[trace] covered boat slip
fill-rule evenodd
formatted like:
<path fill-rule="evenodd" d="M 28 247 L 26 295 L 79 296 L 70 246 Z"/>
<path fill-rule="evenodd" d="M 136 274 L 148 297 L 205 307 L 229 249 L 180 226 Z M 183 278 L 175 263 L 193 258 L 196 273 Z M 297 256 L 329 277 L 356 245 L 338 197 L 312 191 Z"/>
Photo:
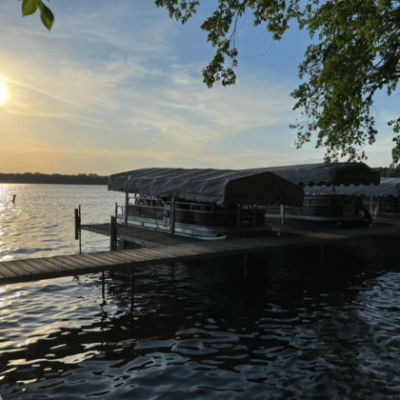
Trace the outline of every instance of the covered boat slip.
<path fill-rule="evenodd" d="M 379 185 L 361 185 L 357 186 L 353 185 L 346 186 L 342 185 L 335 187 L 334 190 L 337 195 L 344 195 L 348 196 L 352 195 L 361 197 L 366 207 L 368 207 L 374 218 L 400 218 L 400 178 L 394 177 L 392 178 L 382 177 Z M 324 195 L 332 192 L 332 188 L 326 187 L 314 187 L 312 188 L 305 188 L 306 197 Z"/>
<path fill-rule="evenodd" d="M 334 163 L 330 164 L 315 164 L 268 168 L 261 171 L 271 171 L 286 179 L 304 188 L 305 193 L 304 204 L 300 207 L 285 207 L 285 219 L 293 221 L 315 222 L 322 223 L 330 223 L 343 225 L 352 223 L 363 225 L 368 217 L 365 213 L 364 206 L 359 196 L 353 193 L 340 193 L 334 188 L 353 186 L 378 187 L 380 180 L 380 174 L 363 163 Z M 280 211 L 277 206 L 267 206 L 266 211 L 266 219 L 277 219 Z"/>
<path fill-rule="evenodd" d="M 287 205 L 300 206 L 303 201 L 303 191 L 293 184 L 271 172 L 252 169 L 248 170 L 186 169 L 176 168 L 150 168 L 130 171 L 110 176 L 108 186 L 109 190 L 160 197 L 166 195 L 173 196 L 182 200 L 200 203 L 206 203 L 224 206 L 241 204 L 247 205 L 283 204 Z"/>
<path fill-rule="evenodd" d="M 319 186 L 356 185 L 379 185 L 380 181 L 380 173 L 363 163 L 341 163 L 340 162 L 327 164 L 313 164 L 273 167 L 258 169 L 260 171 L 270 171 L 291 182 L 302 187 L 309 186 Z"/>
<path fill-rule="evenodd" d="M 139 226 L 149 229 L 173 233 L 206 239 L 224 238 L 228 235 L 241 234 L 246 230 L 257 231 L 266 228 L 264 222 L 264 211 L 258 207 L 268 204 L 282 204 L 294 206 L 300 206 L 303 202 L 304 193 L 302 188 L 268 171 L 248 170 L 183 169 L 164 168 L 150 168 L 131 171 L 113 175 L 109 179 L 109 190 L 126 192 L 125 206 L 116 208 L 122 210 L 121 214 L 116 213 L 118 222 L 133 226 Z M 129 193 L 134 195 L 133 205 L 130 201 Z"/>

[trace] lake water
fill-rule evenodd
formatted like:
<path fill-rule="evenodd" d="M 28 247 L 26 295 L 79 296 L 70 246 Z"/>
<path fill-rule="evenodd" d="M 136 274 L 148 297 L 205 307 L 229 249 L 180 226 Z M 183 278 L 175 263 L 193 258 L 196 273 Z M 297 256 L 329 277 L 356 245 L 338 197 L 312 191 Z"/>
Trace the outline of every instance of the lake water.
<path fill-rule="evenodd" d="M 103 304 L 100 274 L 77 276 L 37 282 L 0 286 L 0 395 L 5 399 L 133 399 L 137 400 L 226 399 L 400 399 L 400 258 L 388 251 L 375 260 L 367 246 L 356 248 L 336 248 L 328 250 L 326 267 L 317 267 L 318 255 L 309 250 L 285 255 L 270 255 L 252 260 L 253 277 L 244 282 L 240 259 L 226 259 L 216 263 L 211 276 L 207 261 L 141 268 L 135 273 L 134 310 L 130 308 L 129 274 L 106 274 L 106 300 Z M 111 192 L 101 186 L 25 185 L 0 185 L 0 260 L 6 260 L 78 253 L 78 245 L 73 232 L 73 209 L 82 204 L 82 223 L 108 222 L 116 201 L 123 205 L 123 195 Z M 83 231 L 82 252 L 107 251 L 109 239 Z M 15 206 L 11 202 L 13 193 L 17 195 Z"/>

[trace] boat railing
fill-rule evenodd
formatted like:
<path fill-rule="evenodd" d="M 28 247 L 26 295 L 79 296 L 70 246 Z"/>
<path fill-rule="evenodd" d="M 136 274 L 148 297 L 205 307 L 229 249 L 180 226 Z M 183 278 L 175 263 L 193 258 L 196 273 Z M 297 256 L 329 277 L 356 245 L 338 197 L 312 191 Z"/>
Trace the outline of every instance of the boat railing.
<path fill-rule="evenodd" d="M 264 211 L 253 207 L 248 208 L 232 207 L 221 207 L 214 205 L 201 204 L 197 203 L 179 202 L 178 200 L 175 204 L 176 223 L 180 223 L 205 226 L 235 227 L 252 226 L 257 226 L 264 225 Z M 154 199 L 146 199 L 143 201 L 128 205 L 128 217 L 145 218 L 154 219 L 160 221 L 165 220 L 167 223 L 171 212 L 171 205 L 167 204 L 161 205 L 160 202 Z"/>

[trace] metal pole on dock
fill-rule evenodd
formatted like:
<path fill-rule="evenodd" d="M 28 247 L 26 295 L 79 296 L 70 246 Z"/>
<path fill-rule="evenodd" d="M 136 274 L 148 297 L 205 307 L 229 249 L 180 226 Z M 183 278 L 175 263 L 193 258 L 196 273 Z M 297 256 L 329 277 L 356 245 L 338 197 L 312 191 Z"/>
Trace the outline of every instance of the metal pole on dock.
<path fill-rule="evenodd" d="M 172 207 L 171 226 L 171 233 L 174 234 L 175 234 L 175 209 L 176 211 L 175 202 L 175 196 L 172 196 L 172 202 L 171 209 Z"/>
<path fill-rule="evenodd" d="M 78 215 L 79 219 L 79 254 L 81 254 L 82 253 L 81 248 L 81 205 L 79 205 L 79 217 Z"/>
<path fill-rule="evenodd" d="M 79 210 L 77 209 L 74 210 L 75 229 L 75 240 L 78 240 L 79 238 Z"/>
<path fill-rule="evenodd" d="M 125 220 L 125 226 L 127 226 L 128 218 L 128 212 L 129 198 L 129 194 L 127 191 L 125 198 L 125 216 L 124 214 Z"/>
<path fill-rule="evenodd" d="M 284 205 L 280 205 L 280 213 L 281 217 L 280 222 L 281 225 L 285 225 L 285 207 Z"/>
<path fill-rule="evenodd" d="M 102 275 L 102 296 L 104 302 L 105 300 L 105 274 L 103 270 Z"/>
<path fill-rule="evenodd" d="M 111 218 L 110 235 L 110 251 L 115 251 L 116 249 L 116 219 L 113 215 Z"/>

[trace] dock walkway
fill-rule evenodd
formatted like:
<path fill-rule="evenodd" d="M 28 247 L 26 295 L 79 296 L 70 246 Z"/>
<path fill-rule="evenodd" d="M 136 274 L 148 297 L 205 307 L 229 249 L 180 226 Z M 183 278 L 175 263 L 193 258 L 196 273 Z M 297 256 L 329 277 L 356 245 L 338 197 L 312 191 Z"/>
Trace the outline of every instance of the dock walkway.
<path fill-rule="evenodd" d="M 360 240 L 381 238 L 395 236 L 400 236 L 400 225 L 376 225 L 368 228 L 340 230 L 327 232 L 319 232 L 297 231 L 287 226 L 275 227 L 275 231 L 286 231 L 285 235 L 256 238 L 214 241 L 203 241 L 187 242 L 185 238 L 177 236 L 170 237 L 171 243 L 158 243 L 158 247 L 72 255 L 7 261 L 0 263 L 0 284 L 48 279 L 127 268 L 133 269 L 141 266 L 173 263 L 235 255 L 244 255 L 252 253 L 259 253 L 273 250 L 315 246 Z M 147 231 L 138 228 L 140 235 L 144 237 Z M 157 242 L 158 235 L 153 235 L 153 239 L 147 237 L 147 241 L 153 240 Z"/>
<path fill-rule="evenodd" d="M 116 224 L 117 238 L 121 240 L 138 244 L 147 247 L 169 246 L 178 245 L 185 243 L 191 243 L 200 242 L 201 240 L 157 231 L 136 227 L 128 226 L 120 224 Z M 81 229 L 87 231 L 108 236 L 110 237 L 111 225 L 106 223 L 105 224 L 85 225 L 81 225 Z"/>

